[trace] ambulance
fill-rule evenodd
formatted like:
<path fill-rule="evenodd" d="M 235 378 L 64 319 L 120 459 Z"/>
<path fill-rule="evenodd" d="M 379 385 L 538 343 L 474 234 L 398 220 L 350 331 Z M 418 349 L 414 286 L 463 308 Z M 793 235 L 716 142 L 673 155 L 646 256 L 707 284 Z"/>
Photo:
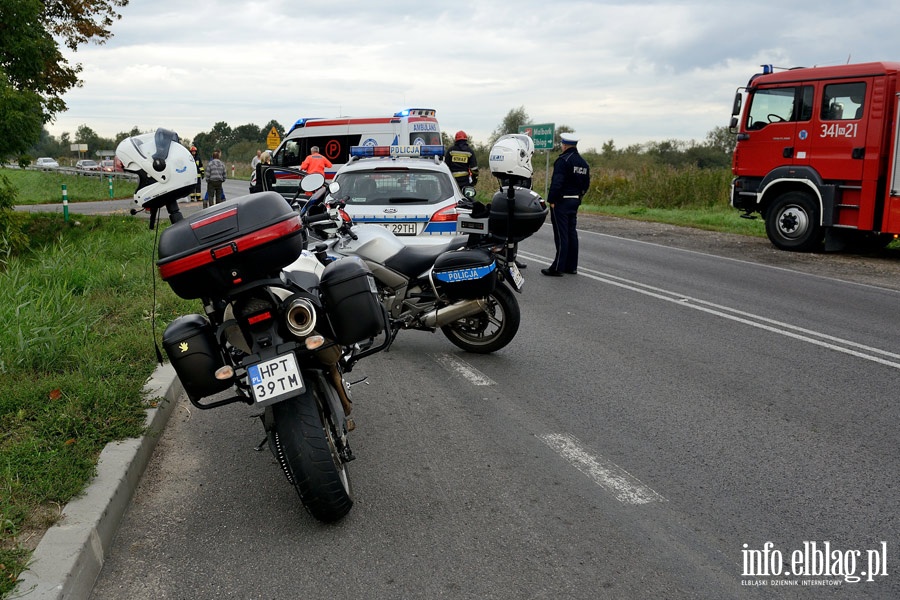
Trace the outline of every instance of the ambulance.
<path fill-rule="evenodd" d="M 298 168 L 313 146 L 317 146 L 320 153 L 334 165 L 325 172 L 326 179 L 331 180 L 336 172 L 350 159 L 350 148 L 356 146 L 421 146 L 442 145 L 441 132 L 435 110 L 428 108 L 407 108 L 389 116 L 379 117 L 302 118 L 296 121 L 273 154 L 272 164 L 277 166 Z M 298 188 L 295 180 L 292 185 L 288 178 L 278 175 L 278 191 L 286 195 L 292 194 Z"/>

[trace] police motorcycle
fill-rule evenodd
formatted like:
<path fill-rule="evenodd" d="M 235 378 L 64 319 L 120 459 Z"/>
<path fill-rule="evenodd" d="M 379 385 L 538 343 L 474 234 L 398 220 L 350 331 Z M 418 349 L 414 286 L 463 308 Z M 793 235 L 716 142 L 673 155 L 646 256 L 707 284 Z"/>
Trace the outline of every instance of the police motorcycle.
<path fill-rule="evenodd" d="M 257 450 L 267 444 L 310 515 L 323 522 L 336 522 L 349 512 L 354 502 L 347 463 L 354 459 L 348 435 L 354 429 L 350 385 L 344 377 L 358 360 L 388 347 L 387 316 L 375 295 L 372 275 L 362 260 L 346 260 L 324 266 L 305 250 L 301 219 L 281 195 L 269 191 L 225 201 L 184 218 L 178 210 L 177 199 L 189 194 L 196 182 L 194 160 L 173 131 L 160 130 L 122 140 L 115 152 L 127 171 L 138 173 L 139 184 L 134 201 L 151 214 L 151 228 L 161 208 L 167 208 L 171 224 L 159 236 L 157 265 L 161 277 L 180 298 L 201 300 L 203 313 L 183 315 L 168 323 L 161 341 L 192 405 L 203 410 L 238 402 L 258 408 L 266 437 Z M 325 182 L 312 177 L 303 187 L 318 188 Z M 230 389 L 233 394 L 223 399 L 209 398 Z"/>
<path fill-rule="evenodd" d="M 520 293 L 525 281 L 515 263 L 517 244 L 537 231 L 543 223 L 549 210 L 540 195 L 516 183 L 531 183 L 533 144 L 528 136 L 503 136 L 491 150 L 491 171 L 505 184 L 493 197 L 489 207 L 474 201 L 474 188 L 466 189 L 467 202 L 458 206 L 458 232 L 465 234 L 438 246 L 407 245 L 386 228 L 371 224 L 355 224 L 345 211 L 338 184 L 332 183 L 328 196 L 318 192 L 299 209 L 309 233 L 317 239 L 309 242 L 324 259 L 361 258 L 372 272 L 379 297 L 390 317 L 392 340 L 403 328 L 433 332 L 439 329 L 454 345 L 468 352 L 485 354 L 500 350 L 514 339 L 520 324 L 520 309 L 512 289 Z"/>

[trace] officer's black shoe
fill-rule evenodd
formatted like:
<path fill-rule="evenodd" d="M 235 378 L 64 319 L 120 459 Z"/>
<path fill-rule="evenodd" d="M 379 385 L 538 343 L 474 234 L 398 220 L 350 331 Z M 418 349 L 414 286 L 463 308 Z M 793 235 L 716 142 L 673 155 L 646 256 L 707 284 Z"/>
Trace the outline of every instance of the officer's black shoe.
<path fill-rule="evenodd" d="M 545 268 L 540 271 L 543 275 L 547 276 L 556 277 L 562 277 L 563 274 L 559 271 L 549 268 Z"/>
<path fill-rule="evenodd" d="M 527 268 L 527 265 L 517 260 L 514 260 L 515 264 L 519 269 L 523 269 Z"/>
<path fill-rule="evenodd" d="M 577 270 L 573 270 L 569 271 L 564 271 L 565 274 L 575 275 L 577 274 Z"/>

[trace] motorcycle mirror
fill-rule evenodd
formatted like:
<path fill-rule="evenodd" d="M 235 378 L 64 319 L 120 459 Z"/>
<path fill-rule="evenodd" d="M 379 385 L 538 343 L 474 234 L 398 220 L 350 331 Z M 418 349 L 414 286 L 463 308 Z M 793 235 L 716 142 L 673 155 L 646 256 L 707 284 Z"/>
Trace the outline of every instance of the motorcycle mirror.
<path fill-rule="evenodd" d="M 325 181 L 324 175 L 316 173 L 312 173 L 304 177 L 301 182 L 301 189 L 305 192 L 312 192 L 320 188 L 324 185 Z"/>
<path fill-rule="evenodd" d="M 471 186 L 465 186 L 462 191 L 465 198 L 472 199 L 476 197 L 477 193 L 475 188 Z"/>
<path fill-rule="evenodd" d="M 340 190 L 340 186 L 341 187 L 337 181 L 333 181 L 328 185 L 329 192 L 333 195 L 337 194 Z"/>

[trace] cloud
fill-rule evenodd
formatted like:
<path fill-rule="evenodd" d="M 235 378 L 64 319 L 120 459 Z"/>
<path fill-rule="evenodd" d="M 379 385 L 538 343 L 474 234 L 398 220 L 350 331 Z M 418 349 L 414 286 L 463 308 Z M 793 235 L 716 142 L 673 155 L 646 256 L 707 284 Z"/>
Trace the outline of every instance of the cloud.
<path fill-rule="evenodd" d="M 535 0 L 501 3 L 460 0 L 451 5 L 408 0 L 388 3 L 348 0 L 337 5 L 332 2 L 199 0 L 189 3 L 159 0 L 129 4 L 113 28 L 114 37 L 104 46 L 87 46 L 66 58 L 84 65 L 83 85 L 65 96 L 70 109 L 49 126 L 51 133 L 72 132 L 84 123 L 105 137 L 133 128 L 172 127 L 187 139 L 223 120 L 234 127 L 249 123 L 263 125 L 274 119 L 288 126 L 301 116 L 386 115 L 410 106 L 435 108 L 445 131 L 464 129 L 477 141 L 486 140 L 510 110 L 523 106 L 534 122 L 572 126 L 582 137 L 584 147 L 599 147 L 610 138 L 619 146 L 667 139 L 702 140 L 709 130 L 727 124 L 734 91 L 766 62 L 788 67 L 890 59 L 895 11 L 891 3 L 823 0 L 815 3 L 762 0 L 743 6 L 711 0 L 614 2 L 592 1 L 552 3 Z"/>

